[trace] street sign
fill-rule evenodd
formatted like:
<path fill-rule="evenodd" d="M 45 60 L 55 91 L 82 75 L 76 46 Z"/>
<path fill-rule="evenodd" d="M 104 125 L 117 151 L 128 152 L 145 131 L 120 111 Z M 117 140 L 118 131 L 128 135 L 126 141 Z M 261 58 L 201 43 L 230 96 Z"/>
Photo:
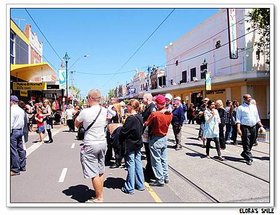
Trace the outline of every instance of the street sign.
<path fill-rule="evenodd" d="M 45 90 L 46 88 L 46 83 L 44 82 L 38 83 L 34 82 L 36 83 L 28 82 L 13 82 L 13 90 Z"/>

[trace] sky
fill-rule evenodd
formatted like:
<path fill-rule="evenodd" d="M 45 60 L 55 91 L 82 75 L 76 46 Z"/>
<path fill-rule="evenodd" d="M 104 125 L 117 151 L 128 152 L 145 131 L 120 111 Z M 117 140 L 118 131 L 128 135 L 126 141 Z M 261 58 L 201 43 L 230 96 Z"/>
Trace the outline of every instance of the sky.
<path fill-rule="evenodd" d="M 103 96 L 107 95 L 108 91 L 116 87 L 121 84 L 125 84 L 130 81 L 137 71 L 147 71 L 148 66 L 158 66 L 163 68 L 166 65 L 165 46 L 178 39 L 214 14 L 218 12 L 218 8 L 175 8 L 131 8 L 20 8 L 11 8 L 10 13 L 11 17 L 22 30 L 26 24 L 31 24 L 32 31 L 36 33 L 43 44 L 43 61 L 49 63 L 56 72 L 60 68 L 62 59 L 67 51 L 70 58 L 68 65 L 69 76 L 69 86 L 73 85 L 80 89 L 82 95 L 86 96 L 88 91 L 93 88 L 100 89 Z M 74 71 L 72 76 L 70 71 Z"/>

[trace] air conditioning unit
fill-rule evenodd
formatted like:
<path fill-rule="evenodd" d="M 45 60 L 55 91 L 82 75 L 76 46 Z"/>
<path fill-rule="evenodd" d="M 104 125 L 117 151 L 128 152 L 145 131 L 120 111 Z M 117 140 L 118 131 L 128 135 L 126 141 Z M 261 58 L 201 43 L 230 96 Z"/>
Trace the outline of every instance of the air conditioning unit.
<path fill-rule="evenodd" d="M 196 82 L 199 80 L 195 77 L 193 77 L 193 81 Z"/>

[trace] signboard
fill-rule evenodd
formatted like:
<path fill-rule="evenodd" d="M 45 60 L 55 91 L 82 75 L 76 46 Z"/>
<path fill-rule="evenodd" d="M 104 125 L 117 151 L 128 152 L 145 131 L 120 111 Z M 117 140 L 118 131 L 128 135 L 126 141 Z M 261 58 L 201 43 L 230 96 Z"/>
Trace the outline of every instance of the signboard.
<path fill-rule="evenodd" d="M 209 72 L 206 72 L 205 84 L 206 90 L 207 92 L 207 90 L 211 90 L 211 77 Z"/>
<path fill-rule="evenodd" d="M 20 90 L 20 96 L 24 97 L 28 97 L 28 91 L 26 90 Z"/>
<path fill-rule="evenodd" d="M 59 81 L 60 89 L 66 89 L 66 70 L 58 70 L 59 76 Z"/>
<path fill-rule="evenodd" d="M 236 20 L 235 9 L 227 9 L 228 23 L 228 29 L 229 45 L 230 59 L 237 59 L 238 57 L 237 40 L 236 27 L 237 25 Z"/>
<path fill-rule="evenodd" d="M 45 90 L 46 88 L 46 83 L 44 82 L 39 83 L 33 82 L 35 83 L 29 82 L 13 82 L 13 90 Z"/>
<path fill-rule="evenodd" d="M 59 85 L 52 84 L 48 84 L 47 87 L 47 89 L 59 89 Z"/>

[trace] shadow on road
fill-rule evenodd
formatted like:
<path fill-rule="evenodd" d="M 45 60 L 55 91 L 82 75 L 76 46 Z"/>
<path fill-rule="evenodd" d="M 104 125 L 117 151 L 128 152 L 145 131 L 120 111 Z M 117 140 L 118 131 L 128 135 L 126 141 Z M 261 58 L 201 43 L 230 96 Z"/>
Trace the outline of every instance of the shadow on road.
<path fill-rule="evenodd" d="M 121 189 L 123 186 L 125 182 L 126 181 L 122 178 L 118 178 L 108 177 L 104 182 L 104 187 L 111 189 Z"/>
<path fill-rule="evenodd" d="M 196 157 L 205 158 L 206 156 L 206 155 L 199 153 L 186 153 L 187 156 Z"/>
<path fill-rule="evenodd" d="M 95 191 L 91 190 L 88 186 L 84 185 L 74 185 L 76 186 L 72 186 L 67 189 L 62 191 L 65 195 L 70 196 L 71 196 L 71 198 L 81 203 L 86 201 L 94 197 L 95 195 Z"/>

